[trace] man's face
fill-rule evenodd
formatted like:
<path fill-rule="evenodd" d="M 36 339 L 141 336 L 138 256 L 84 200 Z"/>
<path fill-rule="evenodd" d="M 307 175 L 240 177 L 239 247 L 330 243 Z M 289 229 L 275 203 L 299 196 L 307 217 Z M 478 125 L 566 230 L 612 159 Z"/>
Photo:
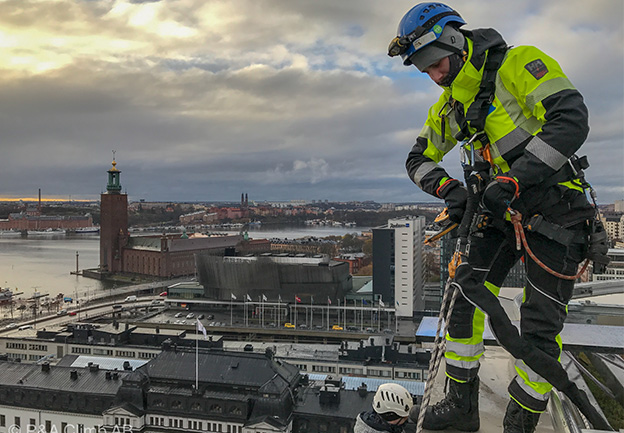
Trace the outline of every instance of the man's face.
<path fill-rule="evenodd" d="M 448 56 L 429 66 L 423 70 L 423 74 L 424 73 L 428 74 L 431 79 L 437 84 L 439 85 L 448 74 L 450 69 L 450 62 Z"/>
<path fill-rule="evenodd" d="M 393 421 L 390 421 L 388 424 L 401 426 L 407 422 L 409 417 L 406 416 L 406 417 L 399 418 Z"/>

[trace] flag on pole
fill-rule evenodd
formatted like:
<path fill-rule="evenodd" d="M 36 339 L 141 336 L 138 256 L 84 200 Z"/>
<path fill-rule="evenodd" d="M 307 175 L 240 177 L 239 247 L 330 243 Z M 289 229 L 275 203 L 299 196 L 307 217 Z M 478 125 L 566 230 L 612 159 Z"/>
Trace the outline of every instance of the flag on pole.
<path fill-rule="evenodd" d="M 252 302 L 252 299 L 247 293 L 246 297 L 247 301 Z"/>
<path fill-rule="evenodd" d="M 368 305 L 368 302 L 367 301 L 363 299 L 362 301 L 363 305 Z"/>
<path fill-rule="evenodd" d="M 379 304 L 381 307 L 385 307 L 385 305 L 381 299 L 379 299 Z"/>
<path fill-rule="evenodd" d="M 266 301 L 267 303 L 268 299 L 263 293 L 262 298 L 265 303 Z"/>
<path fill-rule="evenodd" d="M 329 305 L 333 304 L 332 303 L 330 298 L 328 296 L 327 300 Z"/>
<path fill-rule="evenodd" d="M 302 302 L 301 298 L 295 295 L 295 300 L 297 303 L 301 303 Z"/>
<path fill-rule="evenodd" d="M 311 296 L 311 304 L 315 303 L 314 302 L 313 296 Z"/>
<path fill-rule="evenodd" d="M 202 323 L 201 323 L 199 319 L 197 319 L 197 331 L 201 331 L 203 333 L 205 341 L 207 338 L 207 332 L 205 328 Z"/>
<path fill-rule="evenodd" d="M 278 301 L 281 303 L 282 302 L 281 295 L 278 294 Z"/>
<path fill-rule="evenodd" d="M 231 299 L 234 300 L 238 299 L 237 298 L 232 292 L 231 297 Z"/>

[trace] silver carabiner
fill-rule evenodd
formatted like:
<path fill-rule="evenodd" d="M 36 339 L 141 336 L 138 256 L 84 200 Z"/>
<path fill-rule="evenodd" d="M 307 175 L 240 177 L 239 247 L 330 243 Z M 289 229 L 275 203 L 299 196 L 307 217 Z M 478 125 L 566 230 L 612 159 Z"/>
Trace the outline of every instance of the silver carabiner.
<path fill-rule="evenodd" d="M 460 162 L 462 166 L 470 165 L 474 165 L 475 161 L 475 148 L 473 143 L 477 137 L 478 133 L 475 133 L 469 140 L 460 142 L 461 148 L 462 146 L 463 151 L 460 155 Z M 466 158 L 470 159 L 466 165 Z M 470 146 L 470 149 L 467 149 L 467 146 Z"/>

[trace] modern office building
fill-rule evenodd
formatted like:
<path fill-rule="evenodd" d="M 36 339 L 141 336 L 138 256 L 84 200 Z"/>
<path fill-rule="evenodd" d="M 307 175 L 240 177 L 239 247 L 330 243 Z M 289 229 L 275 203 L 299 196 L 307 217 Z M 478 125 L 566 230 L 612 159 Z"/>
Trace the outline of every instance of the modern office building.
<path fill-rule="evenodd" d="M 423 249 L 425 218 L 424 216 L 389 220 L 387 226 L 373 229 L 373 293 L 377 298 L 381 298 L 384 304 L 394 306 L 397 317 L 413 317 L 415 312 L 424 310 L 424 282 Z"/>

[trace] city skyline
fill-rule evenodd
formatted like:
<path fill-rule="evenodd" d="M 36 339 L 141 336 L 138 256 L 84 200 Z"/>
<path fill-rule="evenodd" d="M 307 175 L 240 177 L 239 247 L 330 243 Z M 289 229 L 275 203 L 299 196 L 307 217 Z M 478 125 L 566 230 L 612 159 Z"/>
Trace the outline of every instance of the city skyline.
<path fill-rule="evenodd" d="M 435 202 L 408 179 L 403 163 L 424 121 L 428 107 L 436 100 L 441 90 L 424 75 L 387 56 L 387 47 L 403 14 L 417 2 L 400 0 L 391 7 L 375 1 L 256 2 L 152 1 L 88 1 L 68 0 L 59 2 L 11 1 L 0 3 L 1 85 L 0 90 L 3 166 L 0 175 L 4 197 L 33 196 L 40 187 L 46 196 L 95 200 L 104 189 L 113 149 L 131 201 L 236 201 L 242 190 L 258 201 L 307 200 L 401 202 Z M 499 31 L 510 45 L 535 45 L 556 59 L 583 95 L 590 111 L 591 134 L 579 154 L 589 156 L 588 180 L 597 191 L 599 203 L 612 203 L 624 196 L 622 162 L 624 158 L 624 54 L 622 50 L 624 4 L 618 0 L 597 0 L 589 7 L 582 0 L 539 2 L 457 0 L 449 3 L 463 15 L 469 29 L 491 26 Z M 442 164 L 453 175 L 461 179 L 458 151 L 453 149 Z"/>

